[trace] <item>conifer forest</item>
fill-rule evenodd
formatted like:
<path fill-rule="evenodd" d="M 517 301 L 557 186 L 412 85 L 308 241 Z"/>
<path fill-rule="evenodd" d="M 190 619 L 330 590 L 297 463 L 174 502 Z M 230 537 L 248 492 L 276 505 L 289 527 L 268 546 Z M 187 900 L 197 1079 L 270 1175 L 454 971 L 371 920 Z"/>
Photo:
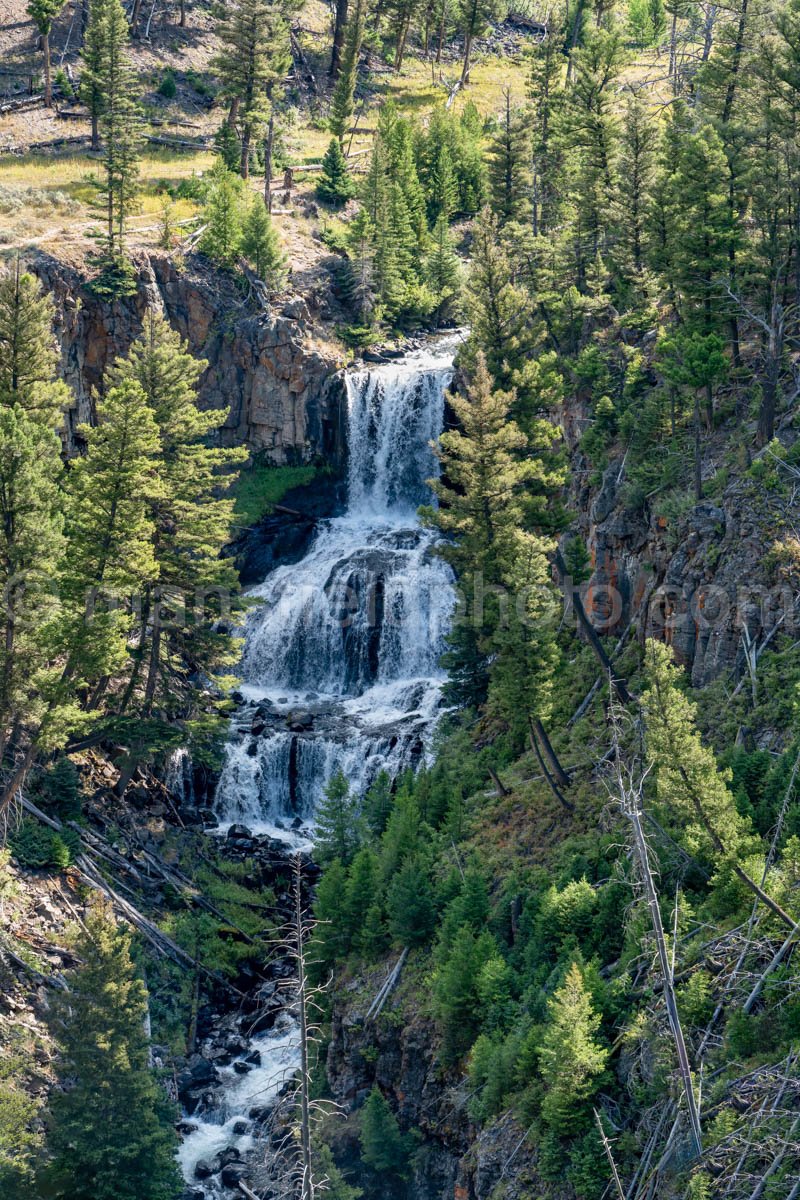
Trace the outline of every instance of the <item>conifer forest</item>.
<path fill-rule="evenodd" d="M 0 5 L 0 1198 L 10 1200 L 800 1200 L 800 0 L 4 0 Z"/>

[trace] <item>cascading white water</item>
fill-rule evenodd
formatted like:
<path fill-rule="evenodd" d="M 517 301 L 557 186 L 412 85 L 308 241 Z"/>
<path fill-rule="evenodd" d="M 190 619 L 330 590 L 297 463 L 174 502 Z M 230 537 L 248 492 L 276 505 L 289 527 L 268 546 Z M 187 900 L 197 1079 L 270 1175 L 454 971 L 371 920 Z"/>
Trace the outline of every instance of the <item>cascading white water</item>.
<path fill-rule="evenodd" d="M 247 619 L 241 672 L 245 702 L 237 717 L 217 791 L 216 807 L 222 826 L 242 821 L 255 832 L 286 832 L 287 824 L 311 819 L 328 778 L 340 767 L 361 793 L 381 768 L 393 775 L 420 760 L 436 716 L 442 677 L 438 665 L 454 602 L 451 572 L 432 549 L 436 534 L 419 526 L 417 507 L 432 498 L 426 482 L 438 469 L 431 445 L 442 429 L 445 393 L 458 337 L 450 337 L 394 363 L 347 375 L 349 468 L 347 509 L 343 516 L 323 522 L 302 562 L 278 568 L 249 593 L 260 602 Z"/>
<path fill-rule="evenodd" d="M 423 757 L 439 710 L 442 675 L 438 665 L 454 603 L 451 571 L 433 551 L 436 535 L 418 524 L 417 507 L 431 498 L 426 482 L 437 470 L 430 444 L 443 428 L 444 400 L 458 338 L 453 336 L 391 365 L 352 373 L 346 378 L 349 409 L 348 508 L 343 516 L 323 522 L 302 562 L 274 570 L 251 594 L 261 601 L 247 619 L 242 667 L 244 701 L 234 720 L 215 800 L 221 827 L 244 822 L 254 833 L 271 833 L 296 846 L 305 839 L 289 827 L 311 821 L 327 780 L 340 767 L 359 796 L 382 768 L 394 776 Z M 192 1118 L 178 1157 L 191 1193 L 214 1199 L 226 1193 L 217 1176 L 221 1153 L 247 1154 L 253 1148 L 252 1109 L 273 1104 L 284 1082 L 297 1070 L 299 1053 L 296 1022 L 284 1012 L 275 1029 L 250 1041 L 247 1055 L 222 1070 L 217 1098 Z M 176 756 L 171 769 L 179 783 L 185 773 L 184 761 Z M 247 1070 L 256 1050 L 258 1068 Z"/>

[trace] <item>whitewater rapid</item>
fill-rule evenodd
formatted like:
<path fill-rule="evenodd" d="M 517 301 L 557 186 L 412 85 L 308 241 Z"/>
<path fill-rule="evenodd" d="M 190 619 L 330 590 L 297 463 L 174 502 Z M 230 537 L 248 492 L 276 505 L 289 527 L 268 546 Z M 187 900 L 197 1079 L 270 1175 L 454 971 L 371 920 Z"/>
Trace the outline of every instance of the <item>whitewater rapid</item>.
<path fill-rule="evenodd" d="M 255 832 L 288 836 L 291 825 L 309 824 L 329 778 L 339 768 L 361 794 L 382 768 L 392 776 L 421 762 L 439 709 L 443 677 L 439 664 L 454 605 L 451 571 L 433 549 L 437 534 L 420 526 L 416 509 L 432 497 L 427 483 L 439 466 L 431 447 L 443 427 L 445 391 L 452 377 L 452 359 L 459 340 L 455 334 L 390 364 L 347 373 L 348 473 L 346 510 L 341 516 L 322 522 L 301 562 L 279 567 L 249 593 L 256 604 L 246 623 L 240 690 L 245 701 L 235 719 L 216 796 L 216 811 L 222 828 L 241 822 Z"/>
<path fill-rule="evenodd" d="M 427 481 L 436 475 L 438 463 L 431 447 L 443 428 L 445 398 L 459 337 L 453 334 L 388 365 L 349 372 L 346 377 L 348 409 L 348 472 L 346 509 L 341 516 L 321 522 L 302 561 L 277 568 L 248 593 L 255 602 L 245 624 L 240 690 L 242 702 L 233 720 L 215 800 L 220 832 L 242 823 L 253 833 L 275 835 L 290 849 L 312 845 L 314 813 L 330 776 L 340 768 L 359 797 L 382 769 L 393 777 L 424 759 L 441 710 L 442 672 L 439 665 L 455 602 L 452 572 L 434 550 L 437 534 L 421 527 L 416 510 L 433 499 Z M 219 1180 L 207 1177 L 208 1165 L 227 1153 L 245 1158 L 254 1148 L 254 1111 L 271 1107 L 300 1064 L 296 1018 L 284 1010 L 273 1029 L 249 1040 L 246 1052 L 221 1071 L 213 1102 L 191 1117 L 178 1157 L 189 1190 L 208 1198 L 225 1195 Z M 183 759 L 175 762 L 176 780 L 182 778 Z"/>

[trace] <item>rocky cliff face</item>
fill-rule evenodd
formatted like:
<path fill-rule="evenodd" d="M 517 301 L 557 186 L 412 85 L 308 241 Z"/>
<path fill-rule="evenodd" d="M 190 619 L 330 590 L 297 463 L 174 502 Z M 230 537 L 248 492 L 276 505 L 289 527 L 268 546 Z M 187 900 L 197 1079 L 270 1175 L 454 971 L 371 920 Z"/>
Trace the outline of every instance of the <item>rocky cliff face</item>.
<path fill-rule="evenodd" d="M 504 1200 L 526 1200 L 542 1192 L 536 1170 L 536 1149 L 524 1139 L 525 1131 L 510 1113 L 480 1130 L 470 1120 L 468 1112 L 469 1086 L 457 1073 L 446 1072 L 433 1050 L 439 1042 L 429 1019 L 418 1014 L 419 991 L 401 986 L 380 1015 L 369 1022 L 366 1017 L 372 998 L 383 981 L 379 974 L 359 981 L 360 990 L 335 1008 L 326 1070 L 333 1095 L 349 1118 L 337 1129 L 336 1155 L 352 1178 L 360 1171 L 358 1129 L 360 1109 L 375 1082 L 389 1100 L 404 1130 L 415 1129 L 422 1135 L 421 1150 L 415 1157 L 414 1176 L 409 1192 L 417 1200 L 488 1200 L 502 1194 Z M 367 1200 L 378 1200 L 370 1190 L 370 1179 L 359 1179 Z"/>
<path fill-rule="evenodd" d="M 687 492 L 682 505 L 664 505 L 663 495 L 634 509 L 627 504 L 625 455 L 615 456 L 605 470 L 600 485 L 592 484 L 589 466 L 577 443 L 575 428 L 580 427 L 579 402 L 567 405 L 562 424 L 571 452 L 571 499 L 578 527 L 589 551 L 592 575 L 584 589 L 584 604 L 600 634 L 614 636 L 654 637 L 672 646 L 677 661 L 689 669 L 693 687 L 702 687 L 729 672 L 739 675 L 746 669 L 746 645 L 768 645 L 777 631 L 790 634 L 797 624 L 795 588 L 770 567 L 766 557 L 780 538 L 792 535 L 778 497 L 741 471 L 711 497 L 695 504 Z M 709 447 L 708 469 L 722 466 L 729 448 L 724 428 Z"/>
<path fill-rule="evenodd" d="M 229 279 L 201 260 L 189 259 L 181 270 L 167 255 L 141 255 L 137 262 L 137 290 L 131 298 L 109 303 L 89 293 L 80 273 L 52 256 L 39 253 L 29 263 L 55 301 L 57 320 L 56 330 L 61 344 L 63 375 L 77 398 L 71 418 L 71 429 L 91 418 L 92 390 L 101 386 L 104 369 L 117 355 L 124 354 L 141 329 L 143 316 L 149 307 L 159 308 L 188 342 L 193 352 L 209 362 L 200 382 L 200 400 L 202 407 L 229 409 L 220 434 L 225 444 L 245 444 L 276 463 L 301 462 L 320 456 L 339 466 L 344 454 L 342 385 L 338 370 L 341 365 L 332 352 L 319 349 L 311 335 L 312 314 L 303 299 L 293 299 L 274 312 L 254 311 Z"/>

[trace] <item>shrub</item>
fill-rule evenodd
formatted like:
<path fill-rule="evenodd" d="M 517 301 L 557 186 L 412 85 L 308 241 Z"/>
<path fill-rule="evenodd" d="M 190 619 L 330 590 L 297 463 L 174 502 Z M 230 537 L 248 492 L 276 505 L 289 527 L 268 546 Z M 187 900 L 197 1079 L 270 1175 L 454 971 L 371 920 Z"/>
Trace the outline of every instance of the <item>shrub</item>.
<path fill-rule="evenodd" d="M 165 74 L 157 90 L 162 97 L 169 100 L 175 98 L 177 90 L 175 78 L 172 71 L 168 70 Z"/>
<path fill-rule="evenodd" d="M 25 818 L 9 838 L 9 844 L 16 859 L 22 865 L 33 868 L 55 867 L 62 869 L 71 863 L 79 851 L 79 836 L 71 831 L 55 832 L 32 818 Z"/>

